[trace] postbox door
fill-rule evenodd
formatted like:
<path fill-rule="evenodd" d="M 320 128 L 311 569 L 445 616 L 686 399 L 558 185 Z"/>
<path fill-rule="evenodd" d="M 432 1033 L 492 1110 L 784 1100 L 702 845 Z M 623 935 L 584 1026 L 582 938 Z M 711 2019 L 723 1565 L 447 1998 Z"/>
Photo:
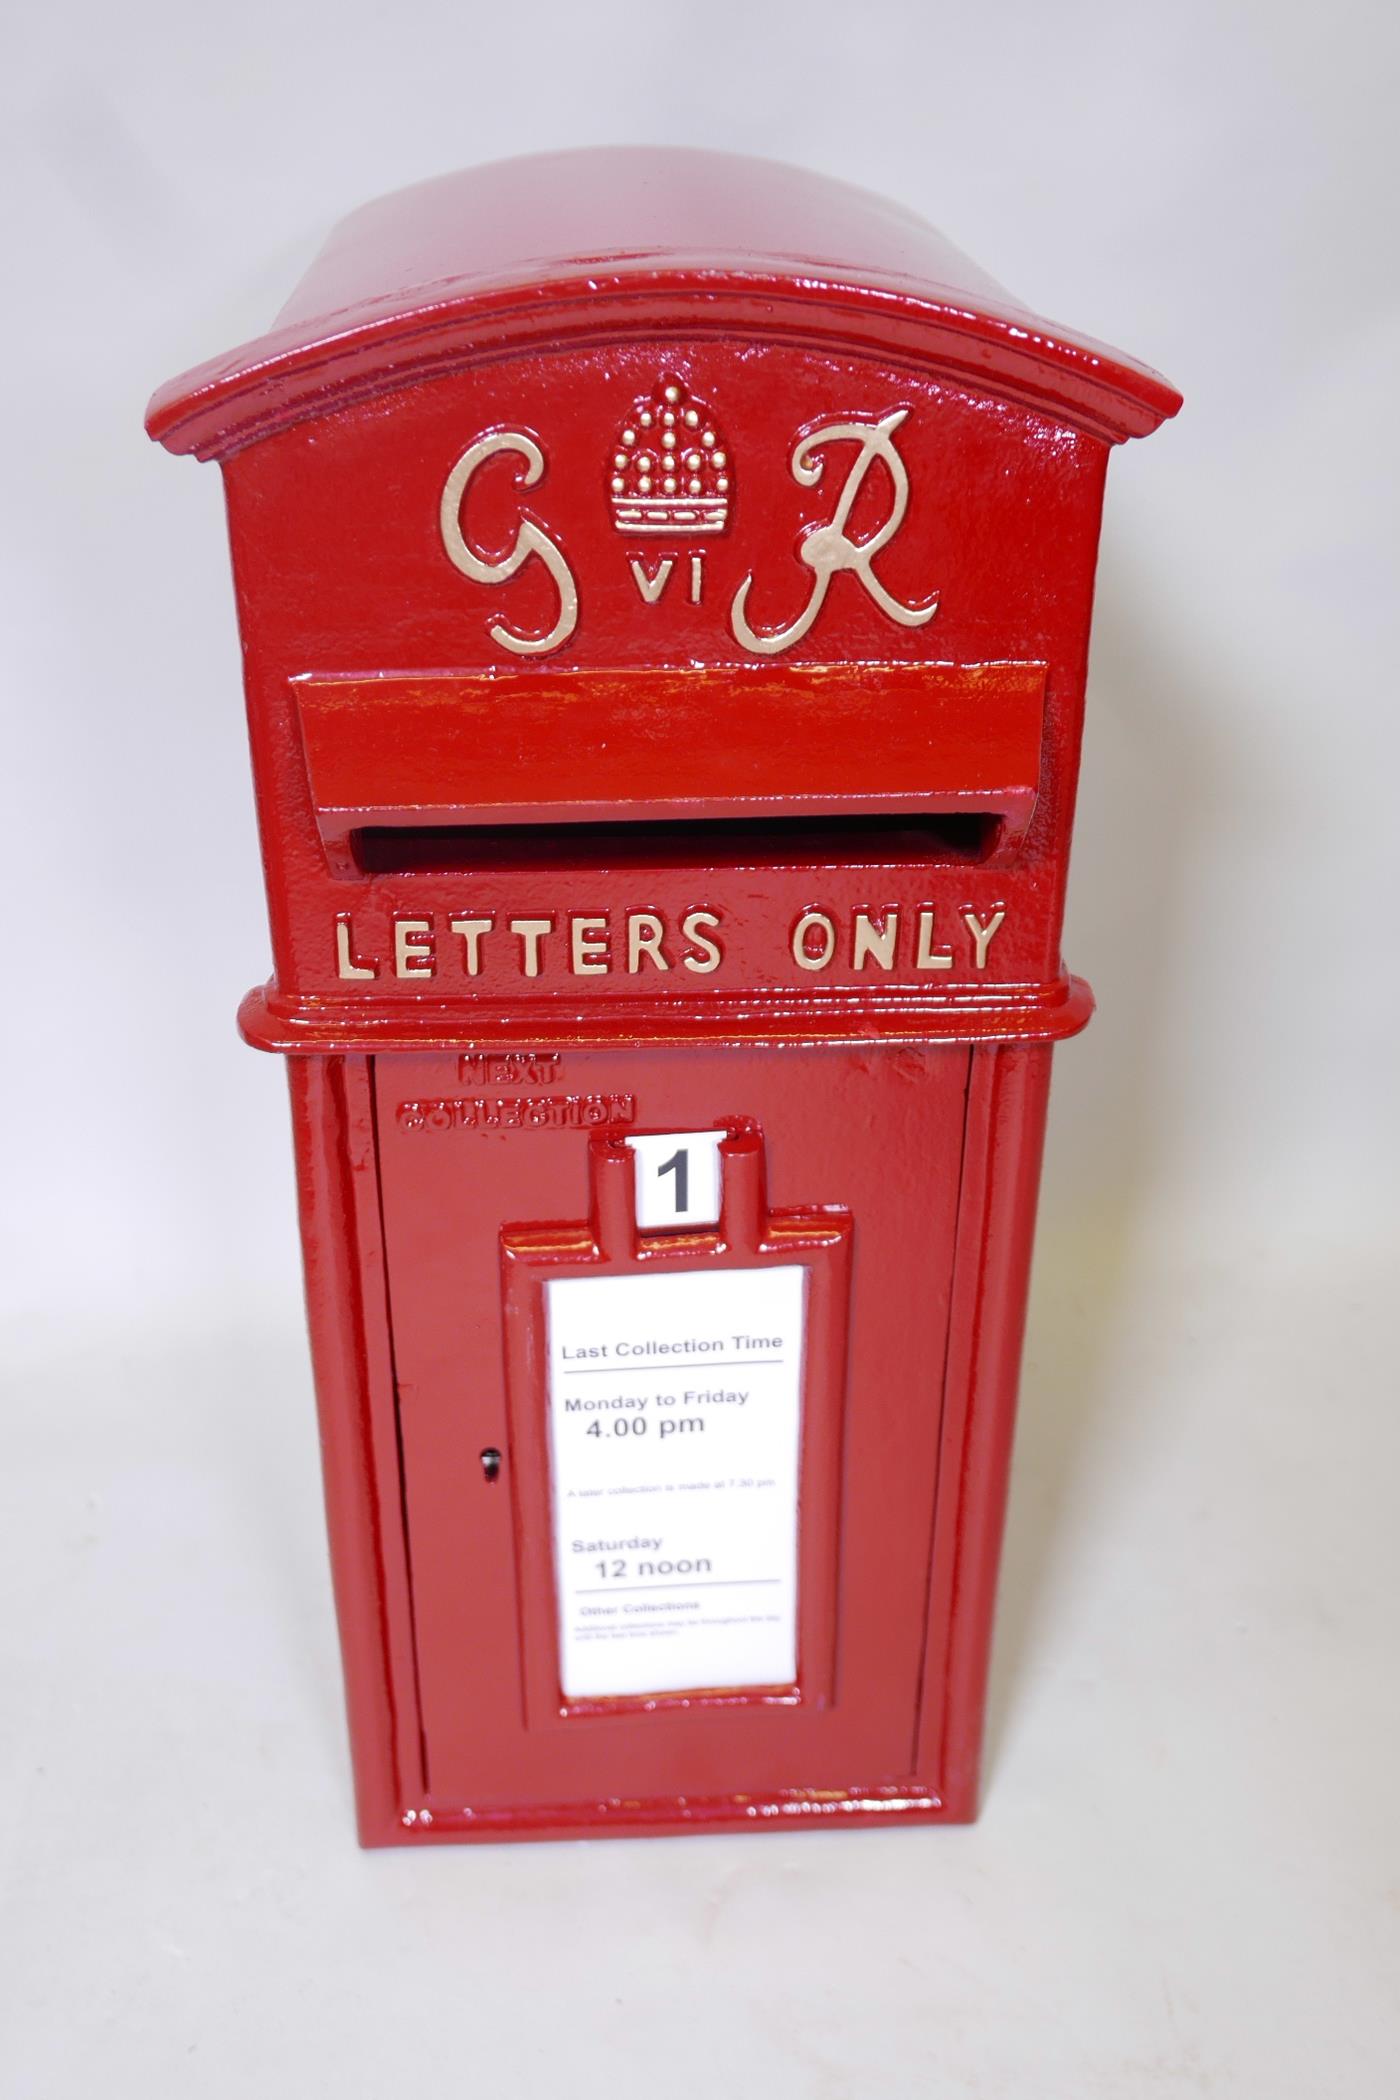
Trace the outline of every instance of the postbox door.
<path fill-rule="evenodd" d="M 897 1786 L 913 1769 L 969 1052 L 951 1047 L 797 1047 L 752 1049 L 687 1048 L 484 1057 L 381 1057 L 376 1064 L 376 1104 L 421 1719 L 430 1804 L 487 1808 L 596 1798 L 647 1798 Z M 653 1704 L 530 1697 L 540 1682 L 539 1632 L 522 1599 L 553 1576 L 539 1526 L 523 1539 L 515 1465 L 547 1465 L 547 1452 L 513 1441 L 503 1325 L 502 1236 L 507 1230 L 588 1218 L 590 1129 L 602 1118 L 614 1125 L 683 1134 L 742 1119 L 761 1134 L 772 1210 L 830 1207 L 849 1218 L 849 1315 L 807 1342 L 827 1349 L 844 1328 L 829 1442 L 835 1477 L 826 1539 L 834 1611 L 828 1657 L 796 1698 L 767 1690 Z"/>

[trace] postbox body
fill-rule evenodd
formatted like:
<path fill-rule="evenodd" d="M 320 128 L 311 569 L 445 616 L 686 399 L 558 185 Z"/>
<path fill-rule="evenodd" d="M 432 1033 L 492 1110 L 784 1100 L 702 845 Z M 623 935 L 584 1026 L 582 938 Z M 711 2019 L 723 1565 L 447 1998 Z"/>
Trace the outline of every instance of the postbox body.
<path fill-rule="evenodd" d="M 968 1818 L 975 1811 L 978 1744 L 1051 1049 L 1091 1007 L 1058 951 L 1104 469 L 1110 445 L 1173 412 L 1177 397 L 1146 369 L 1038 325 L 916 221 L 838 184 L 726 156 L 635 151 L 513 162 L 403 193 L 345 223 L 268 339 L 166 388 L 151 406 L 153 434 L 224 465 L 272 935 L 273 977 L 241 1009 L 250 1041 L 288 1054 L 314 1360 L 362 1836 L 369 1842 Z"/>

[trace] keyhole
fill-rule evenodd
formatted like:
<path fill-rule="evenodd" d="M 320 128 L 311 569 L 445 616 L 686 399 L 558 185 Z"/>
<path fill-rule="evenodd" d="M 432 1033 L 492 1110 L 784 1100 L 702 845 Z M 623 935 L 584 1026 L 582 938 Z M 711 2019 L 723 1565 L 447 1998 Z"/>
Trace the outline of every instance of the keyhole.
<path fill-rule="evenodd" d="M 480 1452 L 480 1461 L 484 1478 L 489 1485 L 498 1479 L 502 1464 L 502 1454 L 498 1448 L 488 1447 Z"/>

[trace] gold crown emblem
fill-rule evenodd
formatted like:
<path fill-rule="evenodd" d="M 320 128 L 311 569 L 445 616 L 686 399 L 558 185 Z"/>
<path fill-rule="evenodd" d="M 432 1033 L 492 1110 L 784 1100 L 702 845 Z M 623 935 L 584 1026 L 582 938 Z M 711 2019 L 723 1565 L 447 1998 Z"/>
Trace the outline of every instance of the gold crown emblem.
<path fill-rule="evenodd" d="M 725 530 L 733 479 L 724 441 L 709 410 L 674 380 L 663 381 L 650 400 L 637 403 L 620 430 L 610 464 L 609 489 L 615 529 L 624 534 L 665 533 L 675 535 L 716 534 Z"/>

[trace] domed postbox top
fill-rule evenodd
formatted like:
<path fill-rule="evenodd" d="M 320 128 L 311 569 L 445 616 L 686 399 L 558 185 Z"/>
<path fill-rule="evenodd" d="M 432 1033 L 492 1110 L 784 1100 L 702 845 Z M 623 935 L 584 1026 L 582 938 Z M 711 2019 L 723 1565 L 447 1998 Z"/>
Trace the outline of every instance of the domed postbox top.
<path fill-rule="evenodd" d="M 918 216 L 874 194 L 827 177 L 761 159 L 690 149 L 638 147 L 577 150 L 505 160 L 422 183 L 361 207 L 335 229 L 269 333 L 162 386 L 148 408 L 147 430 L 171 450 L 221 459 L 288 426 L 492 357 L 538 348 L 677 332 L 811 343 L 928 366 L 967 388 L 1018 401 L 1111 442 L 1147 433 L 1181 405 L 1175 390 L 1151 368 L 1034 316 Z M 659 481 L 639 467 L 644 431 L 639 424 L 609 495 L 634 507 L 663 501 Z M 710 506 L 724 502 L 723 477 L 699 421 L 701 465 L 681 475 L 674 495 Z"/>

